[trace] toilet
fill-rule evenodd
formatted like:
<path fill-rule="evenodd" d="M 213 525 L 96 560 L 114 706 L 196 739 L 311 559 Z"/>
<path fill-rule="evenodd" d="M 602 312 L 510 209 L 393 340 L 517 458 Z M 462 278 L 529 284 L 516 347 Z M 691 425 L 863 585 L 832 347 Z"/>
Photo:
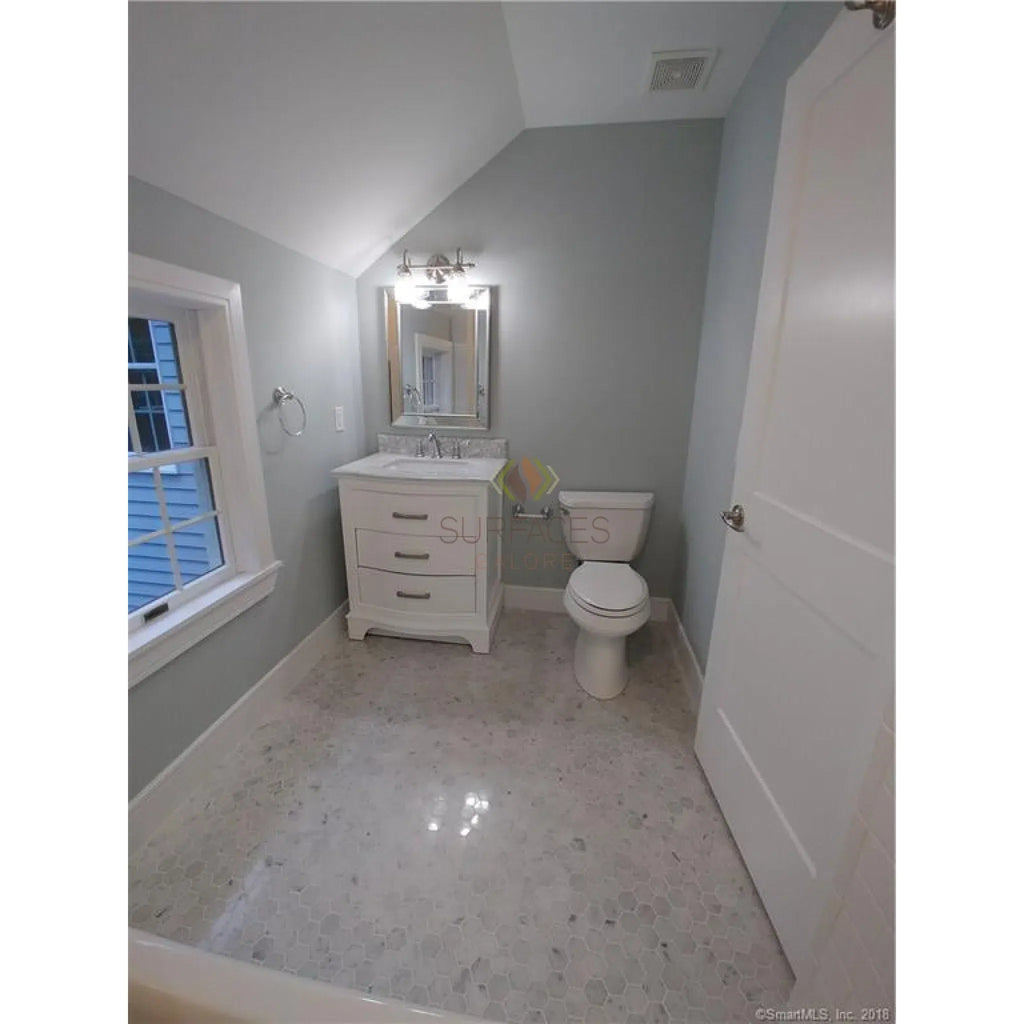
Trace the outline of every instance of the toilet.
<path fill-rule="evenodd" d="M 650 600 L 646 581 L 628 565 L 642 549 L 650 521 L 655 496 L 648 492 L 613 492 L 561 491 L 559 498 L 564 540 L 570 551 L 582 561 L 569 578 L 563 598 L 565 608 L 579 629 L 575 647 L 574 670 L 577 682 L 589 694 L 600 699 L 610 699 L 621 693 L 627 683 L 626 639 L 650 618 Z"/>

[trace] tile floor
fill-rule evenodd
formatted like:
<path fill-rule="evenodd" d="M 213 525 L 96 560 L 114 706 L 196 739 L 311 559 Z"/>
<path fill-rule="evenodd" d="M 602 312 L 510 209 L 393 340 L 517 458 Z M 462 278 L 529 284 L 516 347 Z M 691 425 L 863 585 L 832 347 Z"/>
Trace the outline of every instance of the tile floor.
<path fill-rule="evenodd" d="M 624 694 L 610 702 L 595 701 L 576 686 L 572 673 L 573 625 L 565 615 L 506 610 L 491 655 L 473 655 L 468 647 L 379 637 L 339 644 L 130 862 L 129 921 L 139 928 L 237 958 L 402 1000 L 512 1022 L 753 1021 L 756 1007 L 783 1007 L 793 977 L 692 751 L 694 717 L 688 712 L 666 625 L 651 623 L 630 639 L 631 680 Z"/>

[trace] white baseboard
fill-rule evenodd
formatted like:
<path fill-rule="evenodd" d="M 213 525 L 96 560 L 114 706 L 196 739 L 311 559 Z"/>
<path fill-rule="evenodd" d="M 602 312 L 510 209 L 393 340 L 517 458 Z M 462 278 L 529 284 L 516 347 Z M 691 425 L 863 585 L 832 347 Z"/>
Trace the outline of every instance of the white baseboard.
<path fill-rule="evenodd" d="M 564 590 L 560 588 L 541 587 L 504 584 L 505 595 L 504 602 L 506 608 L 510 608 L 560 613 L 565 613 L 563 601 Z M 659 622 L 669 621 L 669 612 L 668 607 L 671 603 L 670 599 L 661 597 L 651 597 L 651 620 Z"/>
<path fill-rule="evenodd" d="M 504 606 L 508 608 L 559 613 L 565 613 L 563 602 L 563 590 L 559 588 L 553 588 L 504 584 Z"/>
<path fill-rule="evenodd" d="M 348 604 L 346 600 L 229 708 L 168 766 L 129 802 L 129 852 L 133 851 L 145 844 L 159 826 L 187 797 L 196 787 L 199 781 L 238 745 L 273 703 L 292 690 L 332 647 L 342 631 Z"/>
<path fill-rule="evenodd" d="M 673 602 L 669 599 L 668 618 L 672 627 L 671 632 L 673 644 L 673 651 L 683 679 L 684 685 L 694 715 L 699 711 L 703 687 L 703 675 L 691 644 L 679 617 Z"/>

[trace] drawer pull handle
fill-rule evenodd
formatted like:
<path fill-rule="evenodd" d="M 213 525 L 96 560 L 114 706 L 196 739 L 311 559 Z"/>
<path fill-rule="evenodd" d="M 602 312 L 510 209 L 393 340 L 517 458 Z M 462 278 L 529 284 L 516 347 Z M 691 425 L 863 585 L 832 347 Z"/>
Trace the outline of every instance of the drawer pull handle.
<path fill-rule="evenodd" d="M 430 592 L 419 593 L 415 593 L 398 590 L 397 589 L 396 594 L 397 597 L 409 599 L 429 599 L 431 596 Z"/>
<path fill-rule="evenodd" d="M 403 559 L 428 560 L 430 556 L 429 553 L 413 553 L 398 551 L 394 551 L 394 557 L 396 558 Z"/>
<path fill-rule="evenodd" d="M 393 518 L 408 520 L 428 520 L 428 513 L 405 513 L 396 511 L 392 513 Z"/>

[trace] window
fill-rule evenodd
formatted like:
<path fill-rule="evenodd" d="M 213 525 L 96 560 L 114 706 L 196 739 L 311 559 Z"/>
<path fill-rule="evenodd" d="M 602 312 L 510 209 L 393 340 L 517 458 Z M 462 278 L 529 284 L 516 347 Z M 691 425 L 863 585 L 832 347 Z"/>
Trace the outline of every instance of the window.
<path fill-rule="evenodd" d="M 128 358 L 128 587 L 129 685 L 134 685 L 272 591 L 280 565 L 273 556 L 255 421 L 239 285 L 150 259 L 131 255 L 129 277 Z"/>
<path fill-rule="evenodd" d="M 425 411 L 436 411 L 438 407 L 435 395 L 435 382 L 436 356 L 432 354 L 424 354 L 422 358 L 422 398 Z"/>
<path fill-rule="evenodd" d="M 182 353 L 195 360 L 194 341 L 187 326 L 188 311 L 181 309 L 164 318 L 128 317 L 129 466 L 128 471 L 128 605 L 130 629 L 136 629 L 211 586 L 232 570 L 229 547 L 224 543 L 214 496 L 220 489 L 216 447 L 207 444 L 199 394 L 187 394 L 198 386 L 199 372 L 189 373 L 195 384 L 187 383 L 182 368 Z"/>

